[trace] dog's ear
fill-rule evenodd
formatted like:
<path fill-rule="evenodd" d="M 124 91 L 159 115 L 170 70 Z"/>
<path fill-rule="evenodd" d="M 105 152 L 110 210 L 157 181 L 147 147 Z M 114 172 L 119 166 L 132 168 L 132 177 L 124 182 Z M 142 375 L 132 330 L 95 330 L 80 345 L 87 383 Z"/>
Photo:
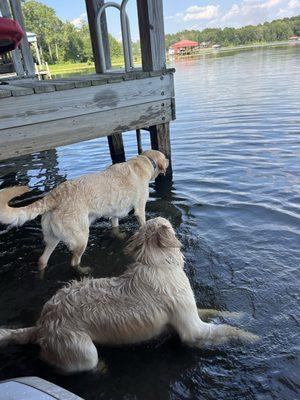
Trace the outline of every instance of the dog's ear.
<path fill-rule="evenodd" d="M 134 233 L 128 241 L 126 245 L 124 250 L 125 254 L 131 255 L 131 256 L 135 257 L 143 251 L 144 244 L 145 240 L 143 234 L 142 236 L 138 230 L 136 233 Z"/>
<path fill-rule="evenodd" d="M 169 165 L 169 160 L 167 159 L 160 159 L 157 161 L 157 165 L 160 172 L 161 173 L 165 175 L 166 173 L 166 171 Z"/>
<path fill-rule="evenodd" d="M 165 225 L 161 225 L 156 231 L 153 236 L 154 236 L 154 241 L 157 246 L 157 247 L 164 248 L 181 248 L 182 245 L 175 235 L 174 230 Z"/>

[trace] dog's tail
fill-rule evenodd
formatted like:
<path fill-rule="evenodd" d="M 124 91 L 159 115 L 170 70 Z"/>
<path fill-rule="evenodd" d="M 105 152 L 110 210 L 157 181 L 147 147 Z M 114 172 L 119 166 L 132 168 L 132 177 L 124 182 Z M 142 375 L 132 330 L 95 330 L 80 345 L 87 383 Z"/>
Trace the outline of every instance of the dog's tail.
<path fill-rule="evenodd" d="M 35 218 L 39 215 L 41 215 L 48 211 L 54 207 L 56 203 L 54 196 L 51 195 L 51 193 L 43 198 L 29 205 L 24 207 L 14 208 L 9 206 L 8 202 L 15 197 L 19 196 L 29 191 L 28 187 L 22 186 L 14 186 L 16 187 L 7 188 L 0 190 L 0 223 L 13 226 L 21 226 L 27 221 L 31 220 Z"/>
<path fill-rule="evenodd" d="M 11 329 L 1 328 L 0 331 L 0 347 L 5 346 L 9 344 L 24 344 L 35 343 L 35 337 L 36 327 L 26 327 L 28 328 L 15 329 Z"/>

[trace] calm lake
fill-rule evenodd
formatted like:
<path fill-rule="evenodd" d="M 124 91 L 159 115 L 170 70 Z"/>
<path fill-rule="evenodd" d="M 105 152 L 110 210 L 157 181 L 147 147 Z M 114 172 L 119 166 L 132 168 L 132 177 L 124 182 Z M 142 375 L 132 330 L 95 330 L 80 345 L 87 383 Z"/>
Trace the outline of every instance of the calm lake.
<path fill-rule="evenodd" d="M 99 354 L 107 365 L 104 373 L 86 373 L 75 376 L 61 376 L 38 359 L 38 348 L 34 346 L 11 346 L 0 349 L 0 379 L 22 376 L 36 375 L 58 384 L 89 400 L 110 399 L 115 400 L 186 399 L 221 400 L 242 399 L 291 400 L 300 398 L 299 334 L 300 230 L 300 46 L 285 47 L 226 53 L 190 60 L 182 60 L 175 63 L 177 120 L 171 124 L 174 175 L 173 181 L 163 187 L 151 185 L 150 201 L 147 206 L 147 218 L 163 215 L 172 222 L 184 247 L 187 273 L 191 281 L 198 304 L 203 307 L 245 312 L 241 320 L 229 322 L 260 335 L 261 340 L 255 345 L 228 345 L 205 351 L 190 349 L 182 345 L 177 337 L 170 337 L 139 346 L 123 348 L 99 348 Z M 63 244 L 54 252 L 43 280 L 36 274 L 36 264 L 43 247 L 39 219 L 0 237 L 0 326 L 28 326 L 35 322 L 44 303 L 66 282 L 77 277 L 69 266 L 70 255 Z M 15 159 L 0 164 L 1 187 L 17 184 L 29 184 L 36 194 L 54 187 L 64 180 L 102 169 L 110 164 L 107 142 L 104 138 Z M 122 252 L 125 241 L 112 239 L 108 222 L 100 219 L 92 226 L 89 245 L 82 262 L 93 267 L 93 277 L 106 277 L 122 273 L 128 261 Z M 131 132 L 124 135 L 127 158 L 136 154 L 135 135 Z M 133 216 L 121 221 L 121 228 L 128 237 L 138 228 Z M 143 135 L 144 149 L 150 146 L 146 131 Z"/>

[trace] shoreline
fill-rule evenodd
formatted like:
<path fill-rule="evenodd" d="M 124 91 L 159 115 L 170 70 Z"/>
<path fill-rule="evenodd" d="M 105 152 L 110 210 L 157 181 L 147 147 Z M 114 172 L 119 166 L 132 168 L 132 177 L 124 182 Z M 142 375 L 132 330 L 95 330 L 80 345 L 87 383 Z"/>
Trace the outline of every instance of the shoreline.
<path fill-rule="evenodd" d="M 292 45 L 290 41 L 285 41 L 283 42 L 278 42 L 260 43 L 238 46 L 221 47 L 220 49 L 207 48 L 203 48 L 194 53 L 190 54 L 186 54 L 174 56 L 167 55 L 167 61 L 172 61 L 176 59 L 180 59 L 193 58 L 201 56 L 224 53 L 232 51 L 250 50 L 260 48 L 282 46 Z M 55 64 L 49 65 L 50 70 L 52 75 L 68 74 L 75 73 L 82 73 L 95 70 L 94 63 L 89 64 L 87 63 L 67 63 L 63 64 Z M 123 66 L 124 62 L 118 59 L 119 60 L 112 60 L 112 68 L 120 68 Z"/>
<path fill-rule="evenodd" d="M 259 43 L 246 45 L 222 47 L 217 49 L 209 48 L 204 48 L 200 49 L 196 52 L 195 52 L 188 54 L 176 55 L 169 56 L 171 55 L 167 55 L 167 60 L 170 60 L 188 58 L 198 57 L 202 55 L 218 54 L 220 53 L 232 51 L 246 50 L 250 50 L 260 48 L 271 47 L 282 46 L 286 46 L 291 45 L 291 41 L 286 41 L 282 42 L 277 42 Z"/>

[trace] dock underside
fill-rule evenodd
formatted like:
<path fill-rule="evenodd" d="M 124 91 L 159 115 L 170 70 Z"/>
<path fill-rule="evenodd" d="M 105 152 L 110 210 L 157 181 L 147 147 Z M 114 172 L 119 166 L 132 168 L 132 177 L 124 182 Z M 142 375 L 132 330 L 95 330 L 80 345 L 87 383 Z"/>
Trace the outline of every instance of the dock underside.
<path fill-rule="evenodd" d="M 175 118 L 173 70 L 162 70 L 164 71 L 103 74 L 96 74 L 70 78 L 44 81 L 28 80 L 10 80 L 4 85 L 0 85 L 0 160 L 22 155 L 99 137 L 108 136 L 128 131 L 167 123 Z"/>

